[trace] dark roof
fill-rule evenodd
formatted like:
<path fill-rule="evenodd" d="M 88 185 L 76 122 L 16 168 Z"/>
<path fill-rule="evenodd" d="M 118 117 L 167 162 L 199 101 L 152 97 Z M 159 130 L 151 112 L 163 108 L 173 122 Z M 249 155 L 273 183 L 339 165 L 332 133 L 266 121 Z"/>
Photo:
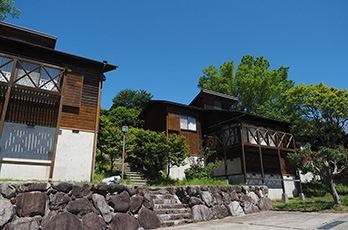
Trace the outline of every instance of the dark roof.
<path fill-rule="evenodd" d="M 175 106 L 181 107 L 194 110 L 204 111 L 204 109 L 200 107 L 192 106 L 179 103 L 163 100 L 150 100 L 145 106 L 139 115 L 139 118 L 142 118 L 151 108 L 154 104 L 163 104 Z"/>
<path fill-rule="evenodd" d="M 199 100 L 203 97 L 202 96 L 206 95 L 219 97 L 224 99 L 233 100 L 234 102 L 238 101 L 238 98 L 224 94 L 220 93 L 205 89 L 202 89 L 198 95 L 191 101 L 190 105 L 194 104 Z"/>
<path fill-rule="evenodd" d="M 40 60 L 53 63 L 57 63 L 66 65 L 89 66 L 93 66 L 97 68 L 103 69 L 103 73 L 113 70 L 117 68 L 118 66 L 110 64 L 104 61 L 98 61 L 67 53 L 60 51 L 54 49 L 57 37 L 36 31 L 15 25 L 8 23 L 0 21 L 0 52 L 4 52 L 10 54 L 18 55 L 30 58 L 34 58 Z"/>
<path fill-rule="evenodd" d="M 176 106 L 184 108 L 189 109 L 195 110 L 203 112 L 226 113 L 230 114 L 235 117 L 231 118 L 232 119 L 236 119 L 234 118 L 246 116 L 255 118 L 257 119 L 271 121 L 285 124 L 289 125 L 290 123 L 276 119 L 268 118 L 256 115 L 245 112 L 233 110 L 226 110 L 220 109 L 222 110 L 210 109 L 206 109 L 199 107 L 188 105 L 183 104 L 169 101 L 161 100 L 151 100 L 150 102 L 146 104 L 144 108 L 139 115 L 139 118 L 144 118 L 143 116 L 151 109 L 152 105 L 157 104 L 164 104 Z"/>
<path fill-rule="evenodd" d="M 50 48 L 54 49 L 56 43 L 57 37 L 55 36 L 40 32 L 30 29 L 16 25 L 1 21 L 0 22 L 0 35 L 29 42 L 35 44 L 44 46 Z"/>

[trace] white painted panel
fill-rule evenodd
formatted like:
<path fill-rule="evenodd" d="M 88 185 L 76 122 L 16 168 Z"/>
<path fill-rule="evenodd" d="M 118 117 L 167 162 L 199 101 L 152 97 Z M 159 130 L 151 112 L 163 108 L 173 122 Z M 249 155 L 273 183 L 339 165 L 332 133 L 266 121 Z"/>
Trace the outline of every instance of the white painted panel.
<path fill-rule="evenodd" d="M 17 159 L 24 159 L 47 160 L 51 160 L 53 149 L 55 133 L 55 128 L 39 126 L 29 126 L 25 124 L 22 124 L 6 122 L 5 121 L 2 136 L 0 142 L 0 159 L 8 158 Z"/>
<path fill-rule="evenodd" d="M 184 178 L 185 176 L 185 172 L 184 174 L 185 169 L 190 168 L 190 165 L 196 161 L 198 157 L 194 156 L 191 156 L 185 159 L 185 161 L 186 165 L 178 167 L 176 166 L 172 167 L 170 170 L 169 176 L 174 179 L 180 179 L 180 180 Z"/>
<path fill-rule="evenodd" d="M 80 131 L 77 133 L 73 133 L 72 130 L 62 129 L 58 137 L 57 150 L 54 171 L 53 180 L 66 181 L 89 181 L 90 179 L 93 154 L 94 132 L 86 132 Z"/>
<path fill-rule="evenodd" d="M 6 164 L 0 164 L 0 179 L 6 179 L 27 180 L 45 180 L 47 181 L 49 177 L 49 168 L 51 167 L 45 166 L 32 166 L 26 165 Z"/>

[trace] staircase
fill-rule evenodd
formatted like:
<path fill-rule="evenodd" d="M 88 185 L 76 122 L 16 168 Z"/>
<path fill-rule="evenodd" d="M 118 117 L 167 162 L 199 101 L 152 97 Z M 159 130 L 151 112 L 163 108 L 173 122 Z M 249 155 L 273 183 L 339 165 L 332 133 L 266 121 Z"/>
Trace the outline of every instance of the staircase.
<path fill-rule="evenodd" d="M 192 218 L 191 209 L 186 207 L 178 200 L 166 190 L 163 188 L 153 188 L 150 192 L 152 198 L 154 203 L 154 211 L 158 217 L 161 222 L 161 225 L 165 227 L 187 223 L 192 223 Z"/>
<path fill-rule="evenodd" d="M 131 168 L 127 162 L 125 162 L 124 165 L 124 180 L 127 184 L 130 178 L 130 184 L 135 185 L 147 185 L 146 180 L 142 177 L 141 173 L 134 171 L 131 170 Z M 122 172 L 122 158 L 120 158 L 115 161 L 115 166 L 118 171 Z M 127 179 L 128 177 L 129 179 Z"/>

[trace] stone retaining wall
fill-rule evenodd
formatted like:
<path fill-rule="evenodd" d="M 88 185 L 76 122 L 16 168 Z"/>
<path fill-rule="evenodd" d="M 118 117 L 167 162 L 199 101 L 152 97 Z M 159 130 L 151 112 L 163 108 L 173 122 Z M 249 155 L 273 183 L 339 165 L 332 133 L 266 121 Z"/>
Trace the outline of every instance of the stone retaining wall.
<path fill-rule="evenodd" d="M 151 188 L 143 186 L 64 183 L 10 182 L 0 182 L 0 229 L 8 230 L 15 229 L 84 229 L 110 229 L 125 230 L 150 229 L 182 223 L 189 223 L 195 220 L 204 220 L 234 215 L 239 215 L 272 209 L 271 201 L 267 197 L 267 187 L 243 186 L 185 186 L 161 188 Z"/>

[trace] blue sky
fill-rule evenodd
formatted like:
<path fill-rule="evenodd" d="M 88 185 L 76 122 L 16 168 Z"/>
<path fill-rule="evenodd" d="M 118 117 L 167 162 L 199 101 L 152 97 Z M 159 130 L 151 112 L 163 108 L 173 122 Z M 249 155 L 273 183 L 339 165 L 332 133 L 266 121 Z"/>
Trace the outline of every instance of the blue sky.
<path fill-rule="evenodd" d="M 273 69 L 283 66 L 290 66 L 289 77 L 299 84 L 303 82 L 307 84 L 323 82 L 327 85 L 339 88 L 348 88 L 348 1 L 344 0 L 321 1 L 274 0 L 235 1 L 229 0 L 178 0 L 136 1 L 104 0 L 100 1 L 84 0 L 35 1 L 15 0 L 17 7 L 23 11 L 18 19 L 7 18 L 5 21 L 59 37 L 55 49 L 100 61 L 105 60 L 120 67 L 116 70 L 106 74 L 107 80 L 103 86 L 102 107 L 108 109 L 112 104 L 111 100 L 122 88 L 143 89 L 153 94 L 155 99 L 173 101 L 186 104 L 190 102 L 199 91 L 197 84 L 203 69 L 212 64 L 218 67 L 224 62 L 234 60 L 236 67 L 244 54 L 263 56 L 269 60 Z"/>

